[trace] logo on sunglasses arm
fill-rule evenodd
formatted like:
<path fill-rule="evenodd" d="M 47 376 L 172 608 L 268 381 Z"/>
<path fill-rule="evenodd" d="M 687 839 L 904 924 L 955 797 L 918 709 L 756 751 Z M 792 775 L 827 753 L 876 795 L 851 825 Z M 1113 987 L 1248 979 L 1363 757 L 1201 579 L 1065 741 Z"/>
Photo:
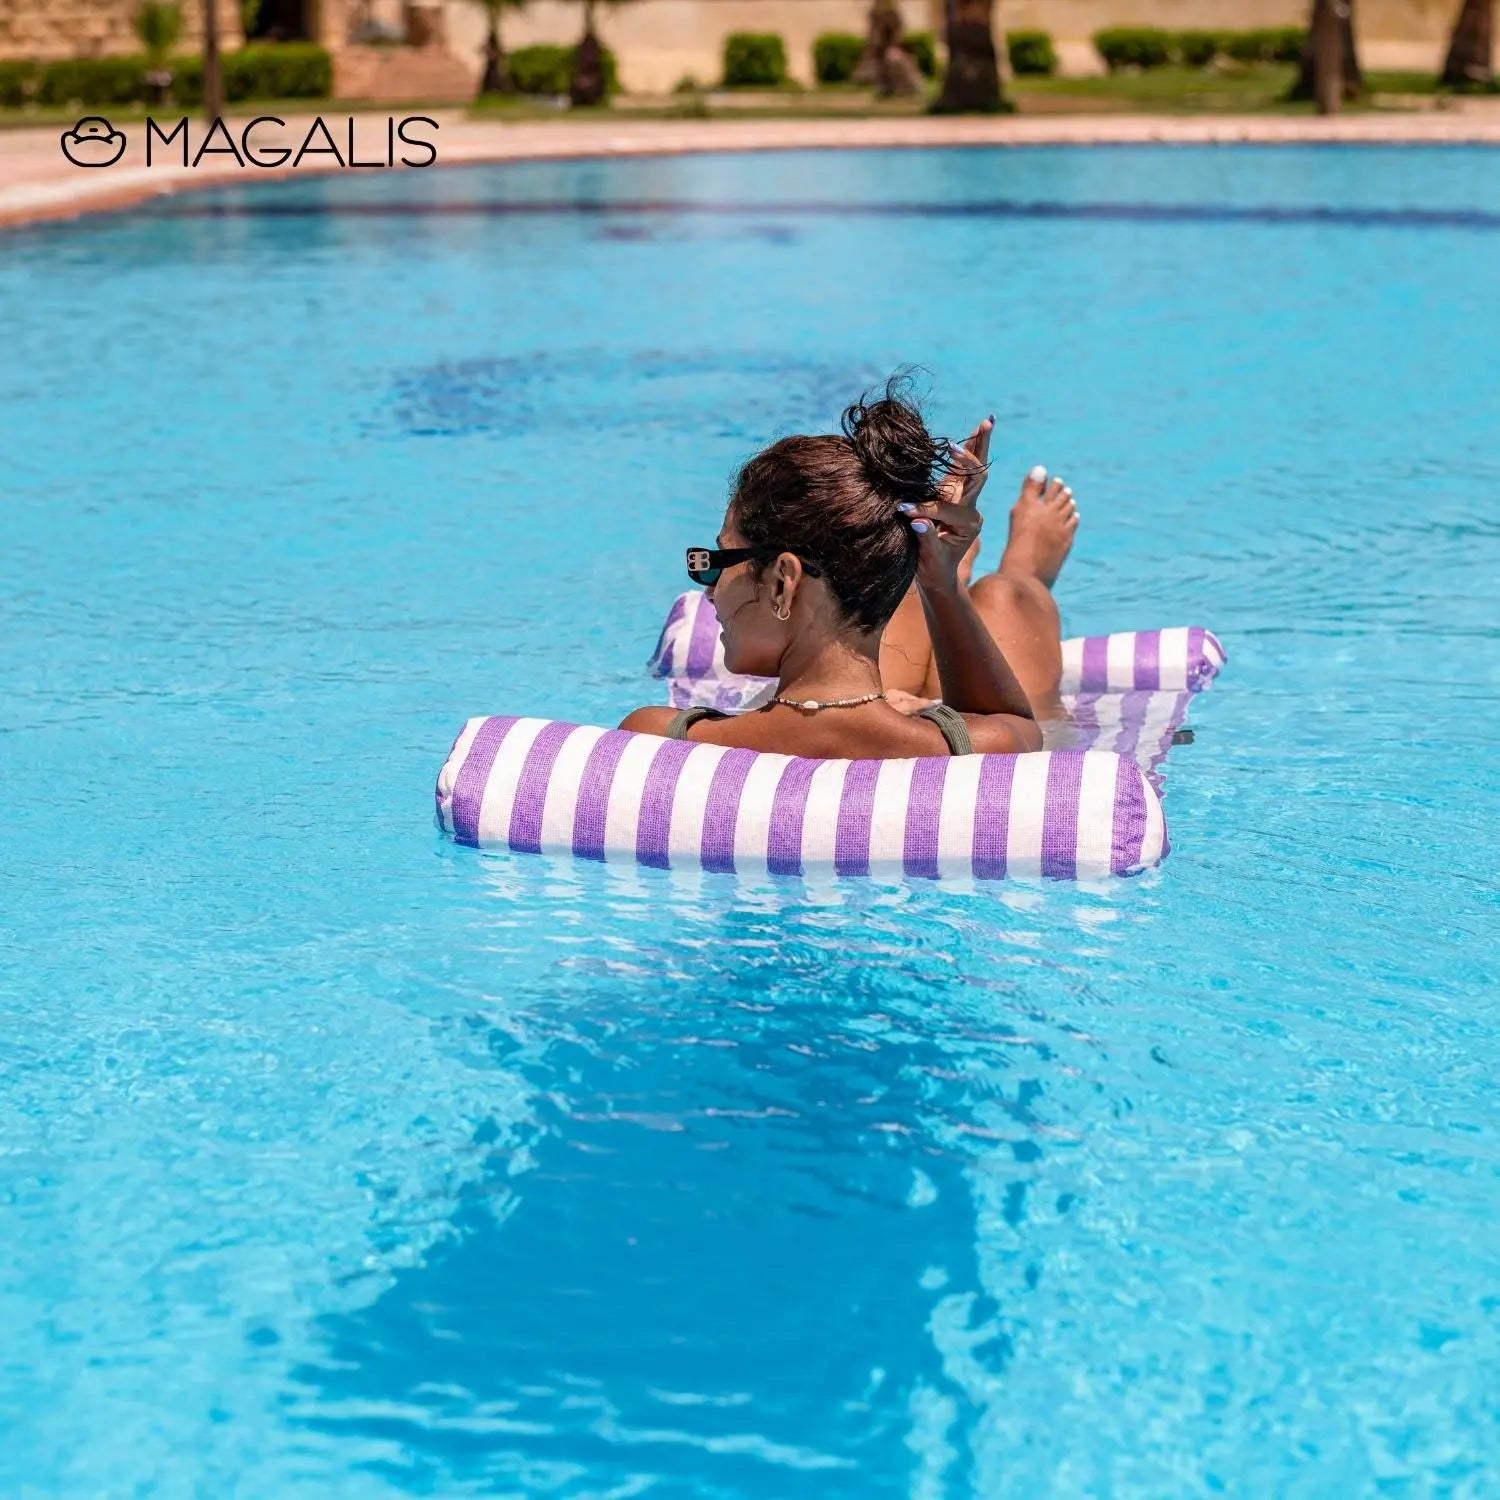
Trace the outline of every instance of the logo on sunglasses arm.
<path fill-rule="evenodd" d="M 82 117 L 71 130 L 61 132 L 60 143 L 63 154 L 70 163 L 78 167 L 91 168 L 109 167 L 118 162 L 126 150 L 127 140 L 125 132 L 113 128 L 108 120 L 102 117 Z"/>
<path fill-rule="evenodd" d="M 689 549 L 687 556 L 687 564 L 689 572 L 699 572 L 707 570 L 710 566 L 711 553 L 705 549 Z"/>

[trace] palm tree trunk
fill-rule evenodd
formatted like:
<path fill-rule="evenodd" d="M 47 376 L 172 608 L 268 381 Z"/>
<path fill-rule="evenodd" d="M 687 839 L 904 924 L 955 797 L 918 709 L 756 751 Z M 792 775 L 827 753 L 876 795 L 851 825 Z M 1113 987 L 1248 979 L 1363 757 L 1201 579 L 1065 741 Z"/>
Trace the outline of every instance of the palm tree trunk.
<path fill-rule="evenodd" d="M 217 0 L 203 0 L 203 107 L 205 117 L 210 123 L 222 115 L 224 106 L 223 84 L 218 31 Z"/>
<path fill-rule="evenodd" d="M 594 23 L 595 7 L 594 0 L 584 0 L 584 34 L 574 51 L 569 90 L 571 103 L 576 107 L 597 106 L 605 102 L 606 92 L 602 46 L 597 36 Z"/>
<path fill-rule="evenodd" d="M 1001 89 L 994 37 L 991 24 L 991 0 L 954 0 L 948 38 L 948 64 L 940 96 L 932 107 L 936 113 L 999 112 L 1010 107 Z"/>
<path fill-rule="evenodd" d="M 1322 113 L 1333 113 L 1342 101 L 1359 98 L 1363 91 L 1363 79 L 1357 56 L 1353 22 L 1353 0 L 1313 0 L 1310 19 L 1298 77 L 1291 90 L 1291 99 L 1316 101 Z M 1324 90 L 1319 92 L 1319 59 L 1325 63 Z"/>
<path fill-rule="evenodd" d="M 500 38 L 498 5 L 489 10 L 488 27 L 484 51 L 484 67 L 479 90 L 481 95 L 510 94 L 513 88 L 507 61 Z"/>
<path fill-rule="evenodd" d="M 1493 52 L 1493 0 L 1463 0 L 1452 34 L 1441 77 L 1442 84 L 1457 89 L 1487 89 L 1494 83 Z"/>

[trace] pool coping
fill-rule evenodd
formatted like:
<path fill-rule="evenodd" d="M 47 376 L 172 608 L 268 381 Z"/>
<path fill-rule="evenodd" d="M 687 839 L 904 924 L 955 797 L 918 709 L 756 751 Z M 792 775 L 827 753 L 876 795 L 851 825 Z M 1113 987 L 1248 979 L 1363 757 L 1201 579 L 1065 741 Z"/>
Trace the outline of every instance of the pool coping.
<path fill-rule="evenodd" d="M 428 116 L 438 127 L 439 168 L 523 161 L 799 150 L 1124 145 L 1500 145 L 1500 100 L 1483 99 L 1450 109 L 1402 113 L 1364 113 L 1332 117 L 1097 115 L 740 120 L 633 121 L 622 117 L 583 121 L 498 122 L 472 119 L 462 111 L 438 110 Z M 249 168 L 216 162 L 193 168 L 136 165 L 127 160 L 102 172 L 74 167 L 60 152 L 58 131 L 50 129 L 0 131 L 0 230 L 45 221 L 123 210 L 160 195 L 344 169 L 319 162 L 295 168 Z M 284 138 L 295 144 L 318 117 L 311 114 L 286 119 Z M 373 111 L 353 118 L 382 126 L 388 115 Z M 254 117 L 247 113 L 229 117 L 236 129 Z"/>

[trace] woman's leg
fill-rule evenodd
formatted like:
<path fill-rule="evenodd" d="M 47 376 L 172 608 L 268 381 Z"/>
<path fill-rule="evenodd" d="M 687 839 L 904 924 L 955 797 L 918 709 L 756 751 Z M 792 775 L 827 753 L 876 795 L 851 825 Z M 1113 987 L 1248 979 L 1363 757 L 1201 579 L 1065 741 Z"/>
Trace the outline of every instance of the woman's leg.
<path fill-rule="evenodd" d="M 1011 514 L 1008 541 L 998 569 L 971 582 L 970 595 L 1040 717 L 1057 717 L 1063 712 L 1058 690 L 1061 670 L 1060 617 L 1051 589 L 1072 546 L 1080 518 L 1070 490 L 1059 480 L 1047 481 L 1045 471 L 1035 468 L 1027 477 Z"/>

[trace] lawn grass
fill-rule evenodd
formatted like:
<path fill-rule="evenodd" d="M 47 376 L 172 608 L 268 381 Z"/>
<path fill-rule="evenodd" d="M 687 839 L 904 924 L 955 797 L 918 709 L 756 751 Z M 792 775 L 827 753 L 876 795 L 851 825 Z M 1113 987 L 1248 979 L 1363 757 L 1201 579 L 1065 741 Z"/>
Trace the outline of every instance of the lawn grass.
<path fill-rule="evenodd" d="M 233 117 L 374 114 L 413 115 L 464 107 L 471 119 L 516 121 L 587 120 L 605 117 L 658 120 L 775 118 L 818 119 L 913 116 L 923 113 L 936 88 L 933 83 L 924 97 L 879 100 L 867 89 L 849 85 L 831 87 L 727 90 L 719 88 L 662 96 L 620 96 L 608 107 L 575 111 L 554 100 L 516 96 L 479 99 L 469 104 L 383 105 L 377 102 L 308 99 L 248 101 L 231 106 Z M 1294 65 L 1269 64 L 1221 71 L 1172 67 L 1090 77 L 1017 77 L 1009 94 L 1020 114 L 1143 113 L 1189 115 L 1228 113 L 1302 115 L 1313 113 L 1311 104 L 1290 102 L 1285 98 L 1296 72 Z M 0 129 L 72 126 L 80 114 L 101 113 L 118 125 L 140 124 L 150 114 L 163 122 L 198 113 L 172 105 L 154 109 L 138 103 L 103 110 L 55 108 L 0 109 Z M 1452 96 L 1431 73 L 1378 71 L 1366 73 L 1367 99 L 1349 109 L 1422 107 Z"/>

